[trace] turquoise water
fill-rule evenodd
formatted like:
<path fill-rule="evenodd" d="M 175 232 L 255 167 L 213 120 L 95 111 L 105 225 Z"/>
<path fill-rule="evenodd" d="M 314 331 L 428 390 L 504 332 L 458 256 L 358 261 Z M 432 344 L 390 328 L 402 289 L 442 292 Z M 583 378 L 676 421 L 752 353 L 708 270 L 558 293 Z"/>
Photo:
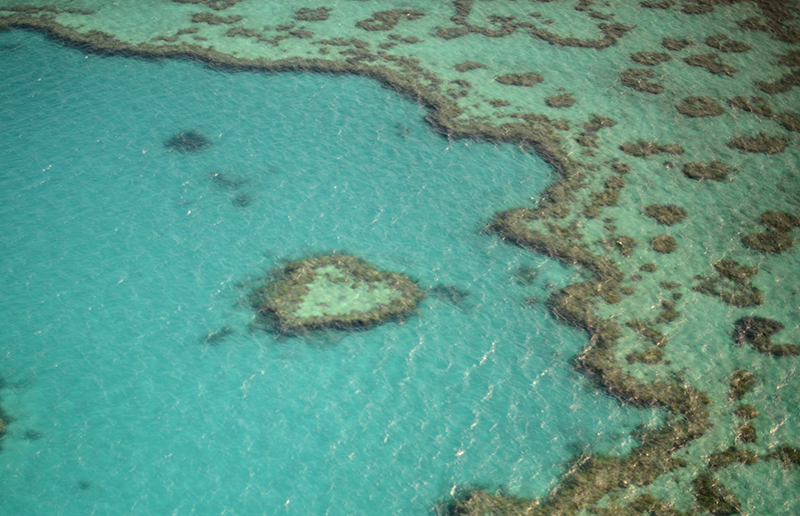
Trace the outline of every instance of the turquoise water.
<path fill-rule="evenodd" d="M 528 296 L 544 302 L 549 292 L 576 279 L 574 270 L 504 243 L 480 230 L 495 210 L 525 205 L 555 177 L 543 160 L 512 147 L 446 139 L 424 123 L 425 109 L 365 78 L 318 75 L 223 73 L 190 62 L 148 61 L 88 55 L 20 30 L 0 34 L 0 243 L 1 374 L 3 407 L 13 418 L 0 455 L 4 513 L 33 515 L 80 514 L 424 514 L 457 485 L 505 486 L 516 495 L 541 495 L 552 487 L 567 457 L 588 445 L 596 450 L 622 454 L 630 444 L 628 432 L 639 423 L 654 424 L 658 414 L 624 407 L 595 389 L 568 362 L 586 342 L 585 334 L 554 322 L 542 304 L 526 307 Z M 345 251 L 416 279 L 424 286 L 454 285 L 470 293 L 462 305 L 429 295 L 413 318 L 367 331 L 282 338 L 252 328 L 253 316 L 245 301 L 247 288 L 285 260 L 333 250 Z M 213 145 L 193 155 L 166 150 L 163 141 L 188 128 L 204 133 Z M 521 264 L 539 268 L 534 285 L 517 285 L 512 275 Z M 235 332 L 217 345 L 203 342 L 203 336 L 227 325 Z M 211 179 L 216 172 L 234 181 L 227 185 Z"/>

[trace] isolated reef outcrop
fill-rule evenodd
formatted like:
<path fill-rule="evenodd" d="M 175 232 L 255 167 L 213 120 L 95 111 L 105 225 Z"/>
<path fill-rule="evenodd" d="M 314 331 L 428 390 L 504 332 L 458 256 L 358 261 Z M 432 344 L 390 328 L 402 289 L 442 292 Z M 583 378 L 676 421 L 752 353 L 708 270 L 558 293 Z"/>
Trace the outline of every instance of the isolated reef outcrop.
<path fill-rule="evenodd" d="M 166 140 L 164 144 L 167 149 L 180 151 L 187 153 L 192 153 L 197 152 L 210 146 L 211 142 L 199 132 L 190 130 L 180 132 Z"/>
<path fill-rule="evenodd" d="M 282 333 L 296 333 L 319 328 L 348 329 L 373 327 L 388 321 L 409 316 L 424 297 L 422 290 L 408 277 L 398 273 L 381 271 L 361 259 L 343 254 L 335 253 L 311 257 L 292 262 L 273 273 L 266 283 L 251 293 L 251 301 L 254 308 L 272 330 Z"/>

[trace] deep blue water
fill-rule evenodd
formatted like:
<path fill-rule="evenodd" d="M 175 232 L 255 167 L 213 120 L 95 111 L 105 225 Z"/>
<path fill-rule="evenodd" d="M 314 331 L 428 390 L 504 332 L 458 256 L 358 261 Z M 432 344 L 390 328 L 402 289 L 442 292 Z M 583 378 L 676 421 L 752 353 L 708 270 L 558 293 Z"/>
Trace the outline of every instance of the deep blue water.
<path fill-rule="evenodd" d="M 549 292 L 575 279 L 575 271 L 480 232 L 495 210 L 528 204 L 555 177 L 546 162 L 513 146 L 448 140 L 424 123 L 425 109 L 368 79 L 350 76 L 224 73 L 190 62 L 139 60 L 86 55 L 21 30 L 0 35 L 0 275 L 2 407 L 14 418 L 0 453 L 4 514 L 46 515 L 123 514 L 423 514 L 458 485 L 504 486 L 517 495 L 542 495 L 552 486 L 568 456 L 587 445 L 615 454 L 626 449 L 629 430 L 656 415 L 623 407 L 594 388 L 568 365 L 570 357 L 587 343 L 585 334 L 554 322 L 542 304 L 527 308 L 525 298 L 545 300 Z M 252 328 L 253 315 L 245 302 L 247 288 L 285 260 L 335 249 L 416 278 L 425 288 L 448 283 L 470 292 L 462 306 L 431 295 L 405 324 L 391 323 L 369 331 L 280 338 Z M 195 154 L 168 151 L 163 142 L 181 130 L 205 133 L 213 145 Z M 518 285 L 512 275 L 521 264 L 539 268 L 534 285 Z M 236 332 L 215 346 L 202 342 L 202 336 L 228 325 Z M 241 184 L 229 188 L 210 178 L 216 172 Z"/>

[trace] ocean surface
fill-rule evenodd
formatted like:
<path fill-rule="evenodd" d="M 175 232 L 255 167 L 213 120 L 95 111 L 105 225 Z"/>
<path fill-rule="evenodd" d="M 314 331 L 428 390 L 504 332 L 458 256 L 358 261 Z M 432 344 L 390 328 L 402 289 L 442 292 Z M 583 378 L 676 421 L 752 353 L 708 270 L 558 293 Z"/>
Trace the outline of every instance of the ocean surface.
<path fill-rule="evenodd" d="M 0 285 L 2 406 L 12 418 L 0 457 L 3 515 L 161 514 L 378 514 L 423 515 L 460 485 L 503 487 L 515 495 L 540 496 L 553 486 L 569 456 L 587 449 L 620 455 L 632 445 L 629 432 L 638 425 L 657 425 L 661 414 L 623 406 L 594 387 L 570 365 L 570 358 L 589 342 L 586 335 L 553 319 L 543 304 L 550 292 L 577 280 L 577 270 L 502 242 L 481 230 L 496 210 L 527 205 L 556 177 L 545 161 L 512 145 L 447 139 L 424 122 L 425 109 L 368 79 L 349 75 L 224 73 L 188 61 L 154 61 L 90 55 L 27 31 L 0 32 Z M 425 287 L 469 292 L 463 300 L 431 293 L 412 318 L 362 332 L 326 332 L 288 338 L 256 329 L 246 295 L 270 270 L 306 255 L 334 250 L 353 254 L 385 269 L 406 273 Z M 187 129 L 204 134 L 212 145 L 193 154 L 167 149 L 164 141 Z M 515 280 L 515 271 L 525 265 L 538 271 L 530 286 Z M 227 327 L 234 331 L 221 341 L 206 337 Z"/>

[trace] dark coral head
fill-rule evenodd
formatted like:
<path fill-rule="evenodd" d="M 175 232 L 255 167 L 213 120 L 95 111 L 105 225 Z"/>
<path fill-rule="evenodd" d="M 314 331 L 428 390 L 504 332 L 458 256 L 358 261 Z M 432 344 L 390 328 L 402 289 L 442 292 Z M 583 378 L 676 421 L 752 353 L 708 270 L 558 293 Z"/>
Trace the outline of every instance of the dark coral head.
<path fill-rule="evenodd" d="M 165 145 L 168 149 L 172 150 L 172 149 L 184 152 L 197 152 L 211 145 L 210 141 L 198 132 L 189 130 L 180 132 L 165 141 Z"/>

